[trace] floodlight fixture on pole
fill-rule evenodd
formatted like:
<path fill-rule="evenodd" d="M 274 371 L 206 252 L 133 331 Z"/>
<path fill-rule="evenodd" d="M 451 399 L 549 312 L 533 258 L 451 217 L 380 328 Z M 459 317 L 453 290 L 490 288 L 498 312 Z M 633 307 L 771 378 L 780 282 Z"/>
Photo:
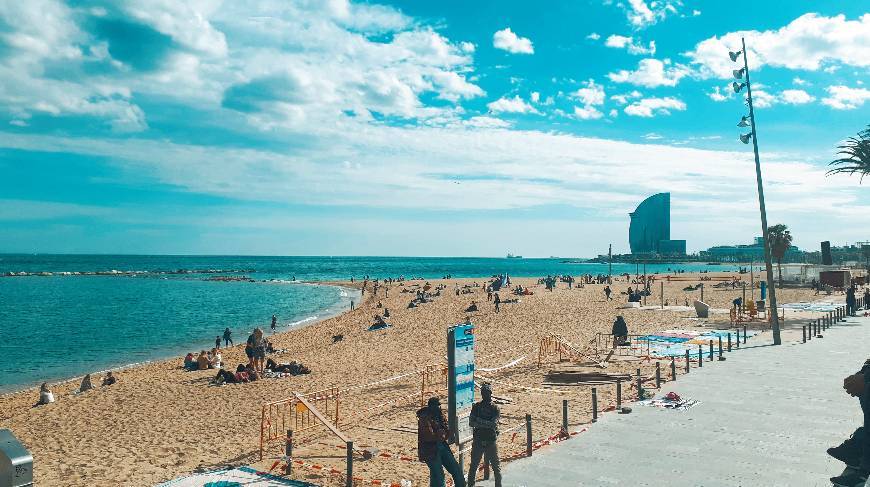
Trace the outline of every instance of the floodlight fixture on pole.
<path fill-rule="evenodd" d="M 749 117 L 747 116 L 742 116 L 740 122 L 736 125 L 739 127 L 747 127 L 751 125 L 748 123 Z"/>
<path fill-rule="evenodd" d="M 739 93 L 741 89 L 745 86 L 746 86 L 746 83 L 741 83 L 733 82 L 732 87 L 735 93 Z"/>
<path fill-rule="evenodd" d="M 733 70 L 732 73 L 734 77 L 734 78 L 739 80 L 743 78 L 745 70 L 745 68 L 739 68 L 741 69 Z"/>
<path fill-rule="evenodd" d="M 770 237 L 768 228 L 765 201 L 764 197 L 756 128 L 751 90 L 750 76 L 746 52 L 745 39 L 741 38 L 742 46 L 741 51 L 729 52 L 729 56 L 734 63 L 742 52 L 743 57 L 746 82 L 739 84 L 735 82 L 733 86 L 736 92 L 745 85 L 747 89 L 747 100 L 749 108 L 749 114 L 748 118 L 751 128 L 751 132 L 740 137 L 742 143 L 748 143 L 750 138 L 753 144 L 759 205 L 764 244 L 764 255 L 769 296 L 769 302 L 768 306 L 774 345 L 781 345 L 780 326 L 777 307 L 775 283 L 772 262 Z"/>

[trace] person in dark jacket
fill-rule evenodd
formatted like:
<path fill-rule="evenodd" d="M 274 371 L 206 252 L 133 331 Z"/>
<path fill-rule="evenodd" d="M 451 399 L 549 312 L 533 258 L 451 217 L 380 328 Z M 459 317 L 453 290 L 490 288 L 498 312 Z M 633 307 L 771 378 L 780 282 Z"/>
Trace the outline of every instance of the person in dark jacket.
<path fill-rule="evenodd" d="M 465 487 L 465 482 L 460 468 L 448 444 L 450 433 L 447 421 L 441 409 L 440 401 L 437 397 L 433 397 L 428 400 L 427 406 L 417 411 L 418 423 L 418 445 L 419 459 L 429 467 L 430 473 L 430 487 L 445 487 L 444 468 L 452 476 L 455 487 Z"/>
<path fill-rule="evenodd" d="M 624 344 L 627 340 L 628 335 L 628 331 L 627 324 L 622 316 L 620 315 L 615 320 L 612 327 L 613 343 L 614 348 L 618 345 Z"/>
<path fill-rule="evenodd" d="M 834 458 L 844 462 L 847 466 L 852 467 L 852 471 L 830 479 L 833 484 L 845 486 L 864 485 L 870 473 L 870 436 L 867 432 L 868 424 L 870 417 L 870 359 L 867 359 L 860 371 L 844 379 L 843 387 L 848 394 L 854 397 L 858 397 L 863 414 L 863 426 L 858 428 L 849 439 L 845 440 L 841 445 L 827 449 L 827 453 Z"/>
<path fill-rule="evenodd" d="M 501 487 L 502 483 L 497 446 L 498 424 L 500 413 L 496 405 L 492 403 L 492 391 L 490 383 L 484 383 L 481 387 L 482 400 L 472 406 L 468 424 L 473 428 L 473 435 L 471 457 L 471 461 L 469 469 L 467 487 L 473 487 L 476 479 L 476 473 L 482 457 L 491 465 L 494 475 L 495 487 Z"/>

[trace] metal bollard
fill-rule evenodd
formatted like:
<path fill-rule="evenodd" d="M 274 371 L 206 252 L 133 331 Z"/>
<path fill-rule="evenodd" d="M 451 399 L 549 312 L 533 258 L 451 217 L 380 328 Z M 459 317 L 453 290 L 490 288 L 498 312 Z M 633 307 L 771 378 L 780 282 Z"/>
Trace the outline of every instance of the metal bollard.
<path fill-rule="evenodd" d="M 687 374 L 690 372 L 690 354 L 689 350 L 686 350 L 685 355 L 685 370 Z"/>
<path fill-rule="evenodd" d="M 562 428 L 565 433 L 569 432 L 568 431 L 568 403 L 567 399 L 563 399 L 562 404 Z"/>
<path fill-rule="evenodd" d="M 720 361 L 724 361 L 723 352 L 723 347 L 722 338 L 720 334 L 718 337 L 718 357 Z"/>
<path fill-rule="evenodd" d="M 805 325 L 803 326 L 802 327 L 802 343 L 806 343 L 807 339 L 806 334 L 806 325 Z"/>
<path fill-rule="evenodd" d="M 709 360 L 712 361 L 714 360 L 714 349 L 713 340 L 709 340 Z"/>
<path fill-rule="evenodd" d="M 616 386 L 616 405 L 617 411 L 621 410 L 622 398 L 622 388 L 621 379 L 617 377 Z"/>
<path fill-rule="evenodd" d="M 527 456 L 532 456 L 532 420 L 530 414 L 526 414 L 526 431 L 527 435 L 526 448 Z"/>
<path fill-rule="evenodd" d="M 292 463 L 293 441 L 293 430 L 287 430 L 286 446 L 285 449 L 286 459 L 285 474 L 288 475 L 292 474 Z"/>
<path fill-rule="evenodd" d="M 638 396 L 638 400 L 642 400 L 643 398 L 643 390 L 641 374 L 641 369 L 639 368 L 636 370 L 637 374 L 637 382 Z"/>
<path fill-rule="evenodd" d="M 732 341 L 730 332 L 728 333 L 727 342 L 727 348 L 728 352 L 731 352 L 732 350 Z"/>
<path fill-rule="evenodd" d="M 676 373 L 675 357 L 671 356 L 671 380 L 675 382 L 677 378 Z"/>
<path fill-rule="evenodd" d="M 592 422 L 597 422 L 598 413 L 597 400 L 597 389 L 592 387 Z"/>
<path fill-rule="evenodd" d="M 347 460 L 346 481 L 346 487 L 353 487 L 353 442 L 349 440 L 346 444 L 346 456 Z"/>
<path fill-rule="evenodd" d="M 701 367 L 703 366 L 703 352 L 702 345 L 698 344 L 698 366 Z"/>
<path fill-rule="evenodd" d="M 739 327 L 737 328 L 736 329 L 736 348 L 740 349 L 740 341 L 741 343 L 740 336 L 740 331 Z"/>
<path fill-rule="evenodd" d="M 655 373 L 656 381 L 656 388 L 659 389 L 661 388 L 661 377 L 660 366 L 660 362 L 656 361 L 656 369 Z"/>
<path fill-rule="evenodd" d="M 745 324 L 743 327 L 743 343 L 746 344 L 747 342 L 747 327 Z"/>

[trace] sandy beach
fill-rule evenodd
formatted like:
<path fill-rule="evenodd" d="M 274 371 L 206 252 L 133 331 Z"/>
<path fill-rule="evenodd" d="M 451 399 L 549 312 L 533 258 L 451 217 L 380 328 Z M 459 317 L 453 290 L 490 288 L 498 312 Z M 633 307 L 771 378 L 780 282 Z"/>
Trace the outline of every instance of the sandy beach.
<path fill-rule="evenodd" d="M 618 293 L 630 285 L 621 276 L 613 283 L 614 301 L 605 301 L 602 284 L 570 289 L 563 282 L 551 293 L 533 279 L 513 278 L 513 285 L 529 286 L 535 295 L 518 297 L 519 303 L 503 303 L 498 314 L 481 287 L 470 287 L 472 293 L 455 296 L 454 288 L 482 284 L 486 279 L 429 280 L 431 286 L 447 286 L 433 302 L 408 309 L 412 297 L 425 281 L 409 281 L 380 287 L 376 297 L 371 295 L 371 284 L 358 308 L 306 327 L 270 336 L 276 349 L 287 350 L 271 357 L 280 362 L 299 361 L 312 369 L 312 374 L 236 385 L 209 386 L 215 371 L 183 372 L 182 357 L 122 370 L 116 385 L 73 396 L 78 380 L 53 387 L 56 403 L 32 409 L 39 395 L 35 389 L 0 396 L 0 427 L 9 428 L 33 452 L 37 486 L 147 486 L 193 472 L 225 466 L 250 464 L 267 471 L 281 453 L 282 441 L 272 443 L 263 460 L 259 460 L 261 404 L 290 397 L 294 391 L 305 393 L 334 387 L 341 390 L 339 428 L 359 446 L 398 455 L 355 461 L 355 476 L 394 482 L 409 478 L 415 486 L 426 484 L 426 465 L 400 459 L 399 454 L 416 458 L 415 411 L 419 407 L 420 374 L 368 387 L 357 387 L 445 362 L 447 327 L 470 318 L 475 325 L 478 374 L 494 380 L 495 395 L 510 400 L 501 406 L 504 430 L 520 422 L 527 412 L 533 416 L 533 437 L 538 440 L 558 433 L 563 399 L 569 399 L 569 428 L 574 431 L 592 419 L 589 386 L 546 386 L 546 372 L 566 365 L 549 356 L 538 366 L 538 339 L 554 332 L 582 348 L 600 332 L 609 333 L 614 317 L 623 314 L 633 335 L 667 329 L 728 328 L 728 312 L 714 313 L 709 320 L 697 320 L 695 312 L 681 306 L 700 297 L 700 291 L 683 291 L 701 279 L 721 274 L 679 274 L 676 282 L 656 281 L 647 303 L 651 307 L 660 305 L 659 282 L 664 283 L 666 309 L 620 309 L 627 297 Z M 294 455 L 303 461 L 344 470 L 344 454 L 337 439 L 319 427 L 303 434 Z M 714 308 L 727 309 L 742 290 L 713 288 L 714 280 L 705 285 L 705 301 Z M 822 299 L 842 301 L 844 296 L 814 296 L 810 289 L 777 289 L 779 304 Z M 646 377 L 652 374 L 655 362 L 615 359 L 605 371 L 609 373 L 632 373 L 640 367 Z M 524 434 L 505 433 L 499 439 L 502 458 L 525 449 Z M 391 311 L 390 328 L 367 332 L 378 302 Z M 297 467 L 292 476 L 325 485 L 338 485 L 338 479 Z M 242 345 L 222 350 L 226 368 L 246 362 Z M 815 315 L 787 311 L 785 326 L 799 326 Z M 598 386 L 601 408 L 613 403 L 614 387 Z M 234 339 L 242 343 L 250 330 L 235 330 Z M 475 300 L 481 311 L 466 314 L 465 310 Z M 770 341 L 769 331 L 755 339 Z M 748 281 L 749 275 L 725 274 Z M 502 291 L 501 299 L 518 298 Z M 359 283 L 333 283 L 359 288 Z M 343 340 L 333 343 L 333 335 L 343 335 Z"/>

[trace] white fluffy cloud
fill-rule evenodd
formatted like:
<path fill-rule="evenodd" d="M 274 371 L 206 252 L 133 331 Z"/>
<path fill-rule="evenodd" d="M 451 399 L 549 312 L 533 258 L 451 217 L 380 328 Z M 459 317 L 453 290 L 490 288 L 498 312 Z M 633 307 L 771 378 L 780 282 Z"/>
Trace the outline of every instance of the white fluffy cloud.
<path fill-rule="evenodd" d="M 644 28 L 663 20 L 670 15 L 678 13 L 678 7 L 682 6 L 681 0 L 654 0 L 648 3 L 644 0 L 628 0 L 626 4 L 620 2 L 618 5 L 624 9 L 629 23 L 636 28 Z"/>
<path fill-rule="evenodd" d="M 645 98 L 635 102 L 625 107 L 624 112 L 629 115 L 643 117 L 652 117 L 656 115 L 669 115 L 671 110 L 682 111 L 686 109 L 686 104 L 680 100 L 672 97 L 666 97 L 662 98 Z"/>
<path fill-rule="evenodd" d="M 780 98 L 784 104 L 804 104 L 809 103 L 815 100 L 815 98 L 805 91 L 797 89 L 789 89 L 781 91 Z"/>
<path fill-rule="evenodd" d="M 516 54 L 533 54 L 534 52 L 532 41 L 528 38 L 518 36 L 508 27 L 494 33 L 493 40 L 493 45 L 495 48 L 504 50 Z"/>
<path fill-rule="evenodd" d="M 605 91 L 601 85 L 596 84 L 594 80 L 591 79 L 583 83 L 583 87 L 582 87 L 571 94 L 572 97 L 578 99 L 583 105 L 600 105 L 604 103 L 605 95 Z"/>
<path fill-rule="evenodd" d="M 601 118 L 604 114 L 592 106 L 587 106 L 582 107 L 578 106 L 574 106 L 574 115 L 578 118 L 582 120 L 592 120 Z"/>
<path fill-rule="evenodd" d="M 605 42 L 605 46 L 614 48 L 625 49 L 631 54 L 642 55 L 654 55 L 656 51 L 655 41 L 650 41 L 648 46 L 644 46 L 642 42 L 635 41 L 633 37 L 617 35 L 610 35 Z"/>
<path fill-rule="evenodd" d="M 832 63 L 860 67 L 870 67 L 870 14 L 865 14 L 855 20 L 847 20 L 844 15 L 829 17 L 809 12 L 777 30 L 732 32 L 719 37 L 712 37 L 697 44 L 693 50 L 686 53 L 699 68 L 701 75 L 711 77 L 729 78 L 733 69 L 743 64 L 730 62 L 727 52 L 741 50 L 741 37 L 745 37 L 747 42 L 747 55 L 751 69 L 758 69 L 766 65 L 777 67 L 815 71 Z"/>
<path fill-rule="evenodd" d="M 487 104 L 488 109 L 493 113 L 539 113 L 535 108 L 520 97 L 521 96 L 516 95 L 512 98 L 503 97 Z"/>
<path fill-rule="evenodd" d="M 0 23 L 13 27 L 0 32 L 0 43 L 12 46 L 11 55 L 0 58 L 0 104 L 15 120 L 26 122 L 36 116 L 87 116 L 116 131 L 140 131 L 148 128 L 146 111 L 134 100 L 153 97 L 185 104 L 195 102 L 198 110 L 220 113 L 210 118 L 229 124 L 247 123 L 264 129 L 324 122 L 349 114 L 366 119 L 374 113 L 428 120 L 445 120 L 457 114 L 457 106 L 427 106 L 420 99 L 425 94 L 454 103 L 486 94 L 471 80 L 473 44 L 451 41 L 432 29 L 415 23 L 393 8 L 344 0 L 327 2 L 307 1 L 284 4 L 245 0 L 224 3 L 205 0 L 178 3 L 166 0 L 121 1 L 93 0 L 89 8 L 70 7 L 58 0 L 0 3 Z M 372 41 L 369 34 L 390 33 L 389 41 Z M 65 76 L 46 74 L 63 64 Z"/>
<path fill-rule="evenodd" d="M 778 98 L 774 95 L 762 89 L 758 89 L 753 91 L 753 102 L 754 108 L 768 108 L 772 106 L 778 102 Z"/>
<path fill-rule="evenodd" d="M 596 41 L 600 39 L 601 37 L 601 35 L 595 32 L 592 32 L 586 36 L 586 39 Z"/>
<path fill-rule="evenodd" d="M 835 109 L 842 110 L 849 110 L 861 107 L 866 101 L 870 100 L 870 90 L 863 88 L 853 88 L 841 85 L 827 87 L 828 97 L 822 99 L 822 103 Z"/>
<path fill-rule="evenodd" d="M 570 94 L 570 97 L 579 101 L 583 106 L 574 106 L 574 115 L 578 118 L 584 120 L 598 119 L 602 117 L 603 113 L 596 108 L 604 104 L 606 95 L 602 86 L 595 83 L 594 79 L 590 79 L 583 83 L 582 87 Z"/>
<path fill-rule="evenodd" d="M 713 90 L 713 91 L 707 94 L 713 101 L 720 102 L 724 101 L 731 98 L 732 93 L 727 87 L 723 89 L 717 85 Z"/>
<path fill-rule="evenodd" d="M 629 93 L 618 94 L 610 97 L 611 99 L 615 101 L 621 105 L 625 105 L 632 99 L 636 99 L 641 97 L 642 95 L 640 92 L 635 90 Z"/>
<path fill-rule="evenodd" d="M 669 86 L 676 86 L 681 79 L 689 75 L 691 71 L 688 67 L 678 64 L 673 66 L 668 58 L 663 61 L 651 58 L 639 60 L 638 68 L 634 71 L 621 70 L 617 72 L 609 73 L 608 76 L 611 81 L 622 83 L 628 83 L 640 86 L 648 87 Z"/>

